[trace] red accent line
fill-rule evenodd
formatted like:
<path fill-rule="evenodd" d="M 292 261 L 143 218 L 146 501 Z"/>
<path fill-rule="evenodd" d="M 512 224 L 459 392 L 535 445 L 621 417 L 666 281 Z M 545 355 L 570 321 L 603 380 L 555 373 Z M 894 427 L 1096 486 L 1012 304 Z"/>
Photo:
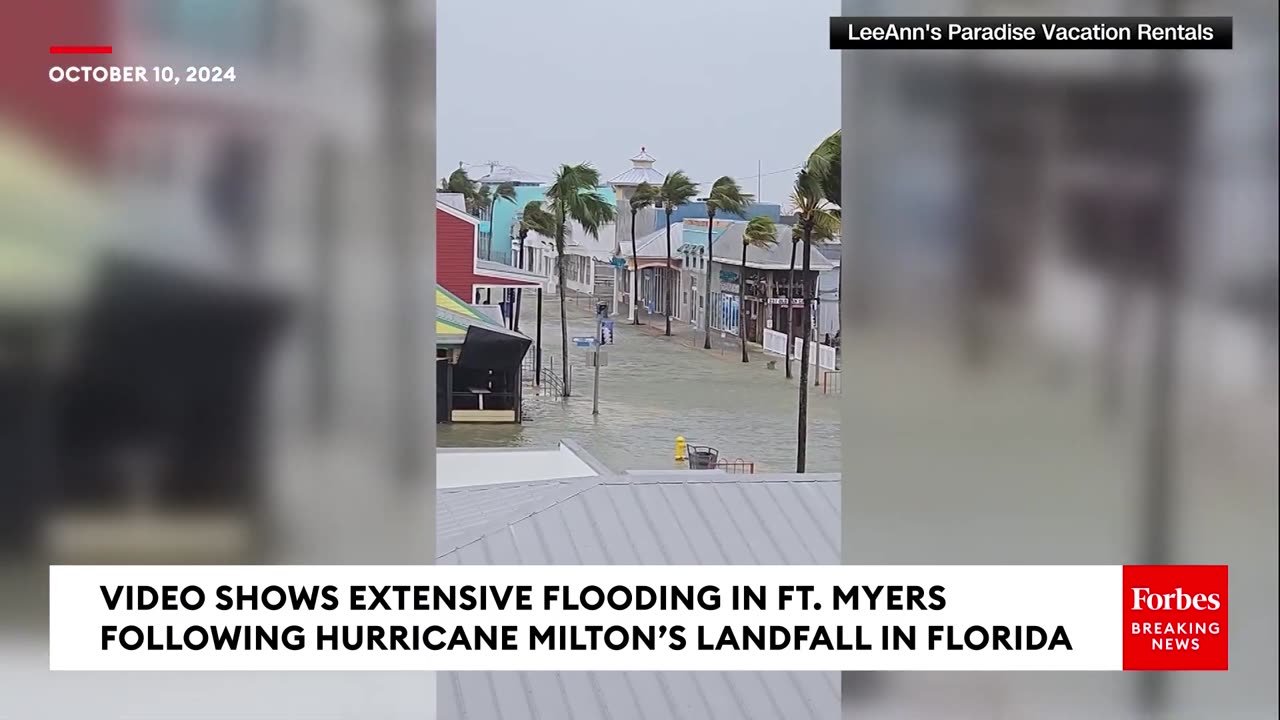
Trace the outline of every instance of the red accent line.
<path fill-rule="evenodd" d="M 88 45 L 84 46 L 50 46 L 49 50 L 50 54 L 112 54 L 113 50 L 112 46 L 108 45 Z"/>

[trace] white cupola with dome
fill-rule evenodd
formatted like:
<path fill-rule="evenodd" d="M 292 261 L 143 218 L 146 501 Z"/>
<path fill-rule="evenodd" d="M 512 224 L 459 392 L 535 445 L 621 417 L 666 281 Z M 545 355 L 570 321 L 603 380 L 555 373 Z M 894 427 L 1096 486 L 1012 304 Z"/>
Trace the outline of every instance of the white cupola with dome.
<path fill-rule="evenodd" d="M 632 167 L 611 179 L 608 183 L 616 189 L 625 188 L 634 188 L 643 182 L 647 182 L 653 185 L 661 184 L 664 179 L 664 175 L 653 168 L 656 159 L 647 153 L 643 146 L 640 153 L 630 159 Z"/>

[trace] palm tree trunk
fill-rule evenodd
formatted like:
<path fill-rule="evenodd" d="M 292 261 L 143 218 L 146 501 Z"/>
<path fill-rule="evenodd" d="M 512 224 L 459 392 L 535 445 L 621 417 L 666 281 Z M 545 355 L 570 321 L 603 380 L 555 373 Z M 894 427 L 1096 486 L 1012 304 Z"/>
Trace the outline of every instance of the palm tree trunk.
<path fill-rule="evenodd" d="M 633 320 L 633 324 L 640 325 L 639 311 L 640 305 L 639 299 L 640 285 L 640 270 L 638 262 L 638 249 L 636 245 L 635 218 L 636 220 L 637 211 L 633 210 L 631 213 L 631 234 L 633 254 L 633 292 L 631 300 Z"/>
<path fill-rule="evenodd" d="M 789 276 L 789 284 L 787 296 L 787 343 L 785 351 L 785 375 L 789 380 L 792 376 L 790 361 L 792 359 L 794 331 L 793 297 L 795 277 L 796 252 L 799 240 L 793 238 L 791 252 Z"/>
<path fill-rule="evenodd" d="M 672 264 L 671 247 L 671 215 L 669 207 L 666 213 L 666 275 L 664 283 L 665 307 L 665 336 L 671 336 L 671 315 L 672 299 L 671 276 Z"/>
<path fill-rule="evenodd" d="M 747 306 L 745 293 L 746 285 L 746 270 L 747 244 L 744 240 L 742 247 L 742 260 L 739 275 L 740 280 L 739 297 L 740 308 L 739 317 L 739 331 L 743 363 L 749 363 L 749 358 L 747 350 L 746 325 L 746 317 L 747 319 L 746 306 Z"/>
<path fill-rule="evenodd" d="M 711 314 L 710 307 L 711 301 L 712 257 L 714 210 L 708 203 L 708 244 L 705 259 L 706 274 L 705 279 L 704 320 L 704 349 L 711 349 L 711 339 L 710 324 Z"/>
<path fill-rule="evenodd" d="M 557 214 L 557 235 L 556 240 L 558 277 L 557 282 L 559 297 L 560 318 L 562 333 L 562 396 L 568 398 L 571 394 L 571 390 L 569 370 L 568 335 L 569 331 L 567 320 L 566 298 L 567 290 L 565 275 L 565 247 L 563 210 Z"/>
<path fill-rule="evenodd" d="M 802 261 L 802 296 L 803 300 L 802 321 L 802 343 L 799 387 L 797 445 L 797 473 L 804 473 L 806 464 L 808 389 L 807 383 L 810 351 L 810 344 L 808 336 L 808 329 L 811 323 L 811 313 L 808 277 L 810 271 L 811 231 L 807 226 L 804 230 L 803 242 L 805 249 Z"/>
<path fill-rule="evenodd" d="M 522 292 L 522 288 L 516 288 L 515 294 L 512 329 L 518 332 L 521 308 Z M 524 248 L 522 242 L 518 257 L 519 266 L 523 271 Z M 490 226 L 492 232 L 492 220 L 490 220 Z"/>

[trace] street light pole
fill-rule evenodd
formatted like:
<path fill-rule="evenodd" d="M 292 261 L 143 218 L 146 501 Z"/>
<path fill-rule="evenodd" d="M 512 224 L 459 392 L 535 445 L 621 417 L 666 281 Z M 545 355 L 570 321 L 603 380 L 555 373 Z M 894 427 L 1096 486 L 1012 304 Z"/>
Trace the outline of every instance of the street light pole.
<path fill-rule="evenodd" d="M 602 343 L 603 329 L 603 314 L 598 306 L 597 308 L 596 317 L 597 321 L 594 342 L 594 351 L 593 406 L 592 415 L 599 415 L 599 394 L 600 372 L 600 351 Z"/>

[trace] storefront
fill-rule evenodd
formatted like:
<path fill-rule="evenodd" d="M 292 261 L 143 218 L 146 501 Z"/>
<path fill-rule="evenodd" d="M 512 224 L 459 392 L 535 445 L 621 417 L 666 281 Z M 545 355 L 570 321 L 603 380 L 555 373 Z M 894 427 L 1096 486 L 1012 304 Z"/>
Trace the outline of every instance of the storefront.
<path fill-rule="evenodd" d="M 436 296 L 437 384 L 437 423 L 475 422 L 492 423 L 517 423 L 522 421 L 522 363 L 532 343 L 528 337 L 505 328 L 437 285 Z"/>
<path fill-rule="evenodd" d="M 720 269 L 717 276 L 713 277 L 712 310 L 712 329 L 731 334 L 737 336 L 741 324 L 742 304 L 738 293 L 739 287 L 739 271 L 735 269 Z"/>
<path fill-rule="evenodd" d="M 665 267 L 647 267 L 641 269 L 641 304 L 645 311 L 651 314 L 662 315 L 670 302 L 670 311 L 673 318 L 679 319 L 681 315 L 678 300 L 674 293 L 678 291 L 670 282 L 672 278 L 678 278 L 678 268 L 673 266 L 669 273 Z M 668 296 L 668 288 L 671 288 L 671 296 Z"/>

